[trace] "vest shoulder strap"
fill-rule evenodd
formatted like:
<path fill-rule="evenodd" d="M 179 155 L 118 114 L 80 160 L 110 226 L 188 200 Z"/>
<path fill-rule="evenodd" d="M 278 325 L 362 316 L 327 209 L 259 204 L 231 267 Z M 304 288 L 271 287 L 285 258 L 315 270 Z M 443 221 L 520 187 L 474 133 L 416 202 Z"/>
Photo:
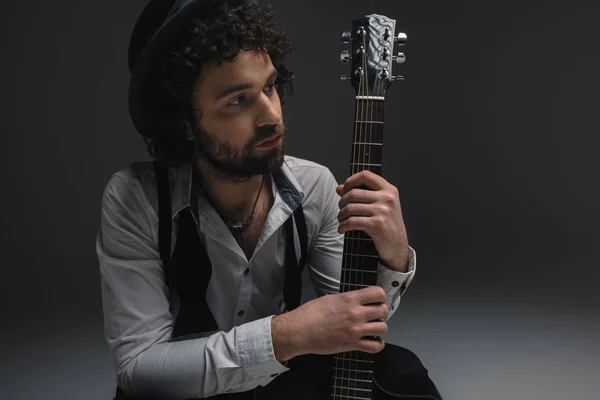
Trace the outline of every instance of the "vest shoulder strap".
<path fill-rule="evenodd" d="M 157 184 L 159 211 L 159 249 L 164 269 L 170 261 L 171 255 L 171 198 L 167 171 L 167 167 L 157 161 L 154 161 L 154 165 Z"/>

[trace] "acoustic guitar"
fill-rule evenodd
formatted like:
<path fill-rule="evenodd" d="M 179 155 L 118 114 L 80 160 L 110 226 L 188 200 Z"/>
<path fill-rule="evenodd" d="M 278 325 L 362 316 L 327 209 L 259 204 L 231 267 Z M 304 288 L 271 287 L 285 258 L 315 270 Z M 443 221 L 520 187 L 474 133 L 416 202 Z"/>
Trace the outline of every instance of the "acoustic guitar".
<path fill-rule="evenodd" d="M 269 385 L 255 389 L 253 399 L 320 400 L 370 399 L 379 400 L 404 399 L 426 399 L 441 400 L 440 394 L 426 374 L 399 383 L 392 372 L 401 366 L 397 363 L 406 357 L 408 350 L 397 347 L 387 346 L 382 352 L 375 354 L 353 351 L 328 356 L 314 355 L 301 356 L 290 360 L 289 370 L 272 381 Z M 394 63 L 402 64 L 406 59 L 403 53 L 394 54 L 394 45 L 405 45 L 407 37 L 404 33 L 395 34 L 396 21 L 385 16 L 372 14 L 353 21 L 352 32 L 344 32 L 341 39 L 345 43 L 351 43 L 351 51 L 343 50 L 341 54 L 341 62 L 351 64 L 350 73 L 340 75 L 340 79 L 350 81 L 356 92 L 356 103 L 350 167 L 351 175 L 367 169 L 381 176 L 382 169 L 384 105 L 386 91 L 392 82 L 404 79 L 391 73 Z M 364 231 L 350 231 L 345 233 L 340 292 L 355 290 L 377 284 L 377 266 L 378 254 L 371 238 Z M 411 353 L 409 357 L 417 358 Z"/>

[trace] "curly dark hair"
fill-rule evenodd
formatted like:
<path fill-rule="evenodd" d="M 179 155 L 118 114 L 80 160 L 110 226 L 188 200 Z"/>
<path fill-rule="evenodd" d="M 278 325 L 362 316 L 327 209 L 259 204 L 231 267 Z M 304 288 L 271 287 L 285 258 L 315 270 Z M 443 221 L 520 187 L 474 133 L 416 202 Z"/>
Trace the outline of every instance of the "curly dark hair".
<path fill-rule="evenodd" d="M 282 27 L 273 22 L 274 14 L 269 6 L 262 8 L 252 4 L 231 8 L 223 1 L 208 2 L 200 18 L 193 19 L 189 25 L 181 28 L 181 36 L 174 48 L 165 54 L 151 74 L 148 82 L 152 87 L 151 92 L 156 94 L 155 98 L 157 113 L 156 129 L 150 137 L 143 135 L 149 155 L 165 165 L 178 167 L 194 161 L 196 157 L 194 143 L 185 139 L 189 127 L 195 132 L 197 128 L 196 110 L 193 103 L 193 91 L 204 64 L 212 61 L 220 64 L 234 61 L 241 50 L 256 50 L 268 53 L 274 66 L 278 72 L 275 86 L 283 105 L 286 91 L 293 92 L 293 73 L 281 63 L 293 50 Z"/>

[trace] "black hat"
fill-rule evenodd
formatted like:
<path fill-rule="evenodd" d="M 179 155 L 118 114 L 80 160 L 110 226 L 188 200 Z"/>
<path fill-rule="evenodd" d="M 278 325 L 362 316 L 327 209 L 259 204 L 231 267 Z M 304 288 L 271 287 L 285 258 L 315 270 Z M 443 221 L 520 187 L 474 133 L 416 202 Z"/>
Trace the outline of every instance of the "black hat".
<path fill-rule="evenodd" d="M 128 53 L 128 61 L 131 74 L 128 97 L 129 103 L 129 110 L 132 121 L 137 131 L 152 138 L 152 128 L 153 122 L 150 117 L 153 113 L 151 105 L 148 101 L 149 97 L 145 90 L 145 82 L 151 70 L 172 43 L 179 29 L 192 19 L 202 15 L 202 9 L 216 0 L 150 0 L 141 13 L 136 23 L 131 36 Z M 230 9 L 246 4 L 257 4 L 256 0 L 217 0 L 229 4 Z"/>

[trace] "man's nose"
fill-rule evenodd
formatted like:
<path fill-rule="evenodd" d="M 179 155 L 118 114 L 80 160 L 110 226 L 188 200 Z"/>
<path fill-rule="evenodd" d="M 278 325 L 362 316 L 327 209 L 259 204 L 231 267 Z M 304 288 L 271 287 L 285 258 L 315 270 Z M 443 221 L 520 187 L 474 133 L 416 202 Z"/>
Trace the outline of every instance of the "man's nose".
<path fill-rule="evenodd" d="M 256 123 L 258 127 L 269 125 L 275 125 L 281 122 L 281 115 L 279 107 L 276 107 L 276 101 L 263 93 L 259 100 L 259 105 L 260 113 L 257 119 Z"/>

